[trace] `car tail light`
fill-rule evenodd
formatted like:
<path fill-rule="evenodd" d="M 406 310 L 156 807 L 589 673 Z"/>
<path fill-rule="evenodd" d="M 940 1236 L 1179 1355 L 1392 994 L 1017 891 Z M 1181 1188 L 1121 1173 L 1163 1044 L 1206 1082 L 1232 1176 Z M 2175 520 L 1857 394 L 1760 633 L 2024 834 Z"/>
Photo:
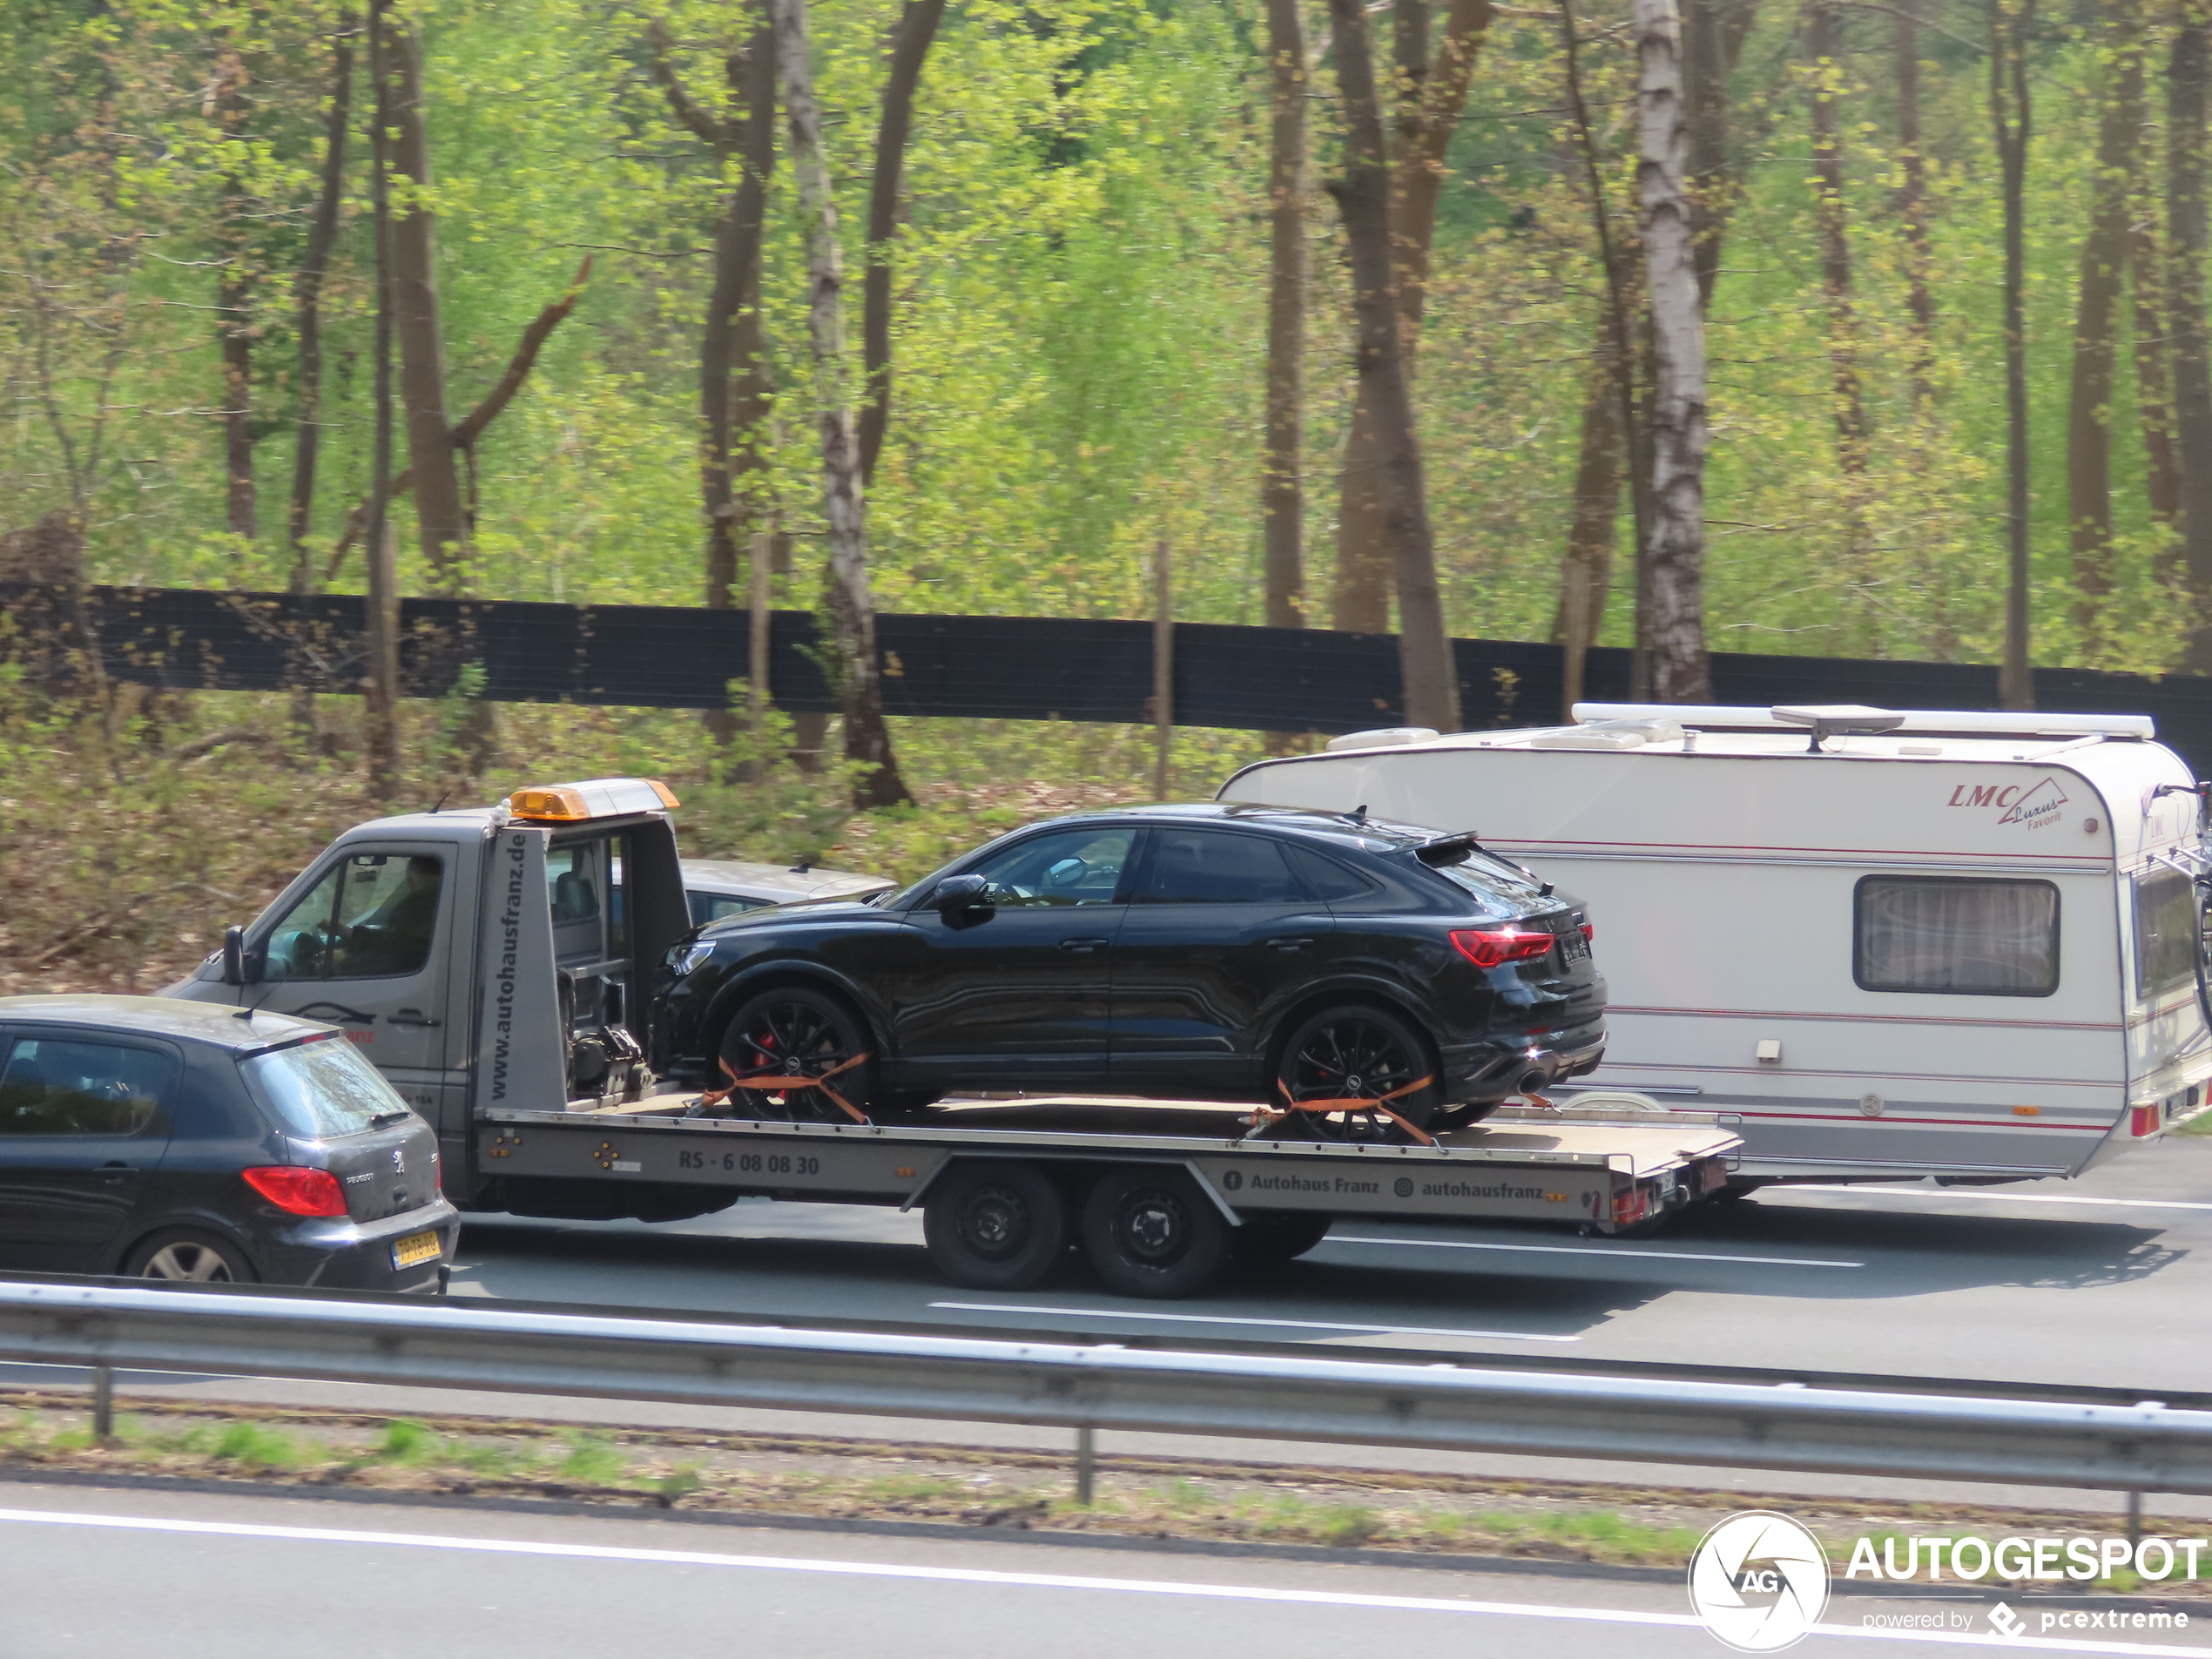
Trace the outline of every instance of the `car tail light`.
<path fill-rule="evenodd" d="M 345 1217 L 347 1211 L 343 1189 L 335 1177 L 326 1170 L 278 1166 L 249 1168 L 241 1171 L 244 1179 L 259 1194 L 284 1211 L 296 1215 L 322 1217 Z"/>
<path fill-rule="evenodd" d="M 1580 925 L 1580 930 L 1586 941 L 1594 943 L 1594 924 L 1584 922 Z"/>
<path fill-rule="evenodd" d="M 1493 930 L 1453 930 L 1450 936 L 1454 946 L 1466 959 L 1479 968 L 1490 968 L 1517 961 L 1540 958 L 1548 954 L 1556 940 L 1552 934 L 1509 928 Z"/>

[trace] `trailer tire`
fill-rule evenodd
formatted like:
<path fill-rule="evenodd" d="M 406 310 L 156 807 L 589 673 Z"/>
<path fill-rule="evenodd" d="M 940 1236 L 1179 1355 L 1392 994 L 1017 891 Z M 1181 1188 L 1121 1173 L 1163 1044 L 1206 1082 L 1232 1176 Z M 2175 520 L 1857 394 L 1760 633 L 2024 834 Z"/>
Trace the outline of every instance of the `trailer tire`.
<path fill-rule="evenodd" d="M 1042 1281 L 1067 1254 L 1070 1217 L 1059 1188 L 1044 1170 L 1028 1163 L 989 1159 L 958 1163 L 933 1184 L 924 1205 L 924 1237 L 930 1256 L 947 1278 L 964 1288 L 1005 1291 L 1030 1289 Z"/>
<path fill-rule="evenodd" d="M 1239 1263 L 1259 1267 L 1279 1264 L 1299 1258 L 1318 1245 L 1329 1232 L 1333 1218 L 1327 1215 L 1281 1214 L 1248 1217 L 1231 1236 L 1231 1253 Z"/>
<path fill-rule="evenodd" d="M 1109 1289 L 1119 1294 L 1151 1298 L 1177 1298 L 1197 1293 L 1216 1278 L 1230 1257 L 1231 1231 L 1217 1207 L 1184 1171 L 1178 1169 L 1139 1165 L 1109 1170 L 1095 1184 L 1085 1207 L 1082 1231 L 1086 1256 Z"/>

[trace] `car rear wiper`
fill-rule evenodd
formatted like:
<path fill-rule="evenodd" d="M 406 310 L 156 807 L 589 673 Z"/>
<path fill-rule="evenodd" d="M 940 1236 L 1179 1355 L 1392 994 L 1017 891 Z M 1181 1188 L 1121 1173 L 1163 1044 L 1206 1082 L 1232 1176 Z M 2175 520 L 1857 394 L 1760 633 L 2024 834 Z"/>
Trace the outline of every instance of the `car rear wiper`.
<path fill-rule="evenodd" d="M 396 1110 L 376 1113 L 372 1116 L 369 1126 L 373 1129 L 380 1129 L 398 1123 L 415 1115 L 411 1109 L 402 1108 Z"/>

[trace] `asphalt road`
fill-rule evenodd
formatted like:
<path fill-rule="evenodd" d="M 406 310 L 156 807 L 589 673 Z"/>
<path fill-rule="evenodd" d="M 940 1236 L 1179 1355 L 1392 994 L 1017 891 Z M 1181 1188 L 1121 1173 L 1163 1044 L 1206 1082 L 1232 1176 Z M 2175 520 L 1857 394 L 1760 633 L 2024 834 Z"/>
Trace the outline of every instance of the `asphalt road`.
<path fill-rule="evenodd" d="M 680 1224 L 581 1224 L 471 1217 L 452 1285 L 457 1294 L 649 1309 L 994 1325 L 1107 1335 L 1120 1331 L 1514 1355 L 1536 1365 L 1568 1356 L 2113 1386 L 2151 1391 L 2202 1388 L 2212 1271 L 2212 1138 L 2179 1137 L 2117 1159 L 2080 1180 L 1979 1190 L 1770 1190 L 1738 1204 L 1700 1206 L 1655 1239 L 1609 1240 L 1531 1226 L 1447 1227 L 1345 1221 L 1307 1258 L 1181 1303 L 1134 1302 L 1110 1297 L 1076 1264 L 1044 1288 L 1015 1295 L 955 1290 L 939 1278 L 922 1247 L 920 1216 L 863 1207 L 747 1202 Z"/>
<path fill-rule="evenodd" d="M 607 1655 L 794 1659 L 897 1652 L 904 1659 L 968 1659 L 980 1649 L 1076 1658 L 1205 1653 L 1216 1659 L 1328 1659 L 1379 1650 L 1406 1659 L 1462 1659 L 1470 1653 L 1567 1659 L 1610 1649 L 1705 1659 L 1726 1650 L 1690 1615 L 1681 1587 L 1609 1580 L 1233 1560 L 1177 1553 L 729 1528 L 675 1522 L 440 1511 L 401 1506 L 13 1486 L 0 1493 L 0 1659 L 160 1653 L 166 1659 L 293 1659 L 304 1650 L 334 1647 L 357 1659 L 606 1659 Z M 1945 1605 L 1965 1630 L 1887 1635 L 1866 1618 L 1935 1609 L 1920 1603 L 1836 1598 L 1797 1653 L 1815 1656 L 2018 1646 L 2056 1653 L 2212 1654 L 2212 1618 L 2151 1635 L 1996 1637 L 1988 1623 L 1993 1596 Z"/>

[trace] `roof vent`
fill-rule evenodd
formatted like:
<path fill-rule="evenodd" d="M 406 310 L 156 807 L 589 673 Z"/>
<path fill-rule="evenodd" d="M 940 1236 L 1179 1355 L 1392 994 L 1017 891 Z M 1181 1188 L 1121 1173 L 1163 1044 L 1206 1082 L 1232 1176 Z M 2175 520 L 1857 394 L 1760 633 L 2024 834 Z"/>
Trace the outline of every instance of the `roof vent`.
<path fill-rule="evenodd" d="M 1436 739 L 1442 734 L 1435 728 L 1402 726 L 1359 732 L 1334 738 L 1326 744 L 1326 752 L 1335 752 L 1427 743 Z"/>
<path fill-rule="evenodd" d="M 1770 713 L 1778 722 L 1811 728 L 1810 752 L 1820 752 L 1823 742 L 1831 736 L 1852 734 L 1869 735 L 1889 732 L 1905 725 L 1907 717 L 1903 713 L 1860 705 L 1774 706 Z"/>

